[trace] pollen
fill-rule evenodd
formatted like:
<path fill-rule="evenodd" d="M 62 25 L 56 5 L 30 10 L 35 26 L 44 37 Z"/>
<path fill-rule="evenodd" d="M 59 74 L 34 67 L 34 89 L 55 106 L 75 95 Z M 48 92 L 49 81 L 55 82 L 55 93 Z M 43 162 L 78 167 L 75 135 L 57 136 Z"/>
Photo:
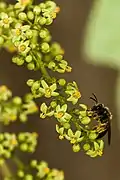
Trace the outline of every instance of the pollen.
<path fill-rule="evenodd" d="M 61 12 L 60 11 L 60 7 L 58 6 L 56 7 L 54 12 L 57 13 Z"/>
<path fill-rule="evenodd" d="M 19 51 L 25 51 L 26 47 L 25 45 L 21 45 L 19 49 L 21 50 Z"/>
<path fill-rule="evenodd" d="M 16 29 L 16 34 L 18 37 L 21 33 L 21 30 L 20 29 Z"/>
<path fill-rule="evenodd" d="M 17 141 L 15 137 L 13 137 L 11 141 L 11 145 L 17 145 L 18 142 Z"/>
<path fill-rule="evenodd" d="M 63 112 L 58 112 L 57 114 L 57 118 L 62 118 L 64 114 Z"/>
<path fill-rule="evenodd" d="M 73 97 L 77 99 L 81 97 L 81 93 L 78 91 L 76 91 L 73 95 Z"/>
<path fill-rule="evenodd" d="M 47 173 L 49 173 L 50 170 L 47 166 L 45 169 L 44 167 L 44 172 Z"/>
<path fill-rule="evenodd" d="M 101 156 L 103 155 L 103 151 L 99 150 L 98 151 L 98 155 Z"/>
<path fill-rule="evenodd" d="M 55 19 L 56 17 L 56 12 L 53 12 L 52 14 L 52 18 Z"/>
<path fill-rule="evenodd" d="M 45 95 L 48 97 L 52 96 L 51 95 L 51 89 L 50 88 L 46 88 L 45 91 Z"/>
<path fill-rule="evenodd" d="M 9 19 L 8 18 L 4 18 L 3 21 L 4 24 L 9 24 Z"/>

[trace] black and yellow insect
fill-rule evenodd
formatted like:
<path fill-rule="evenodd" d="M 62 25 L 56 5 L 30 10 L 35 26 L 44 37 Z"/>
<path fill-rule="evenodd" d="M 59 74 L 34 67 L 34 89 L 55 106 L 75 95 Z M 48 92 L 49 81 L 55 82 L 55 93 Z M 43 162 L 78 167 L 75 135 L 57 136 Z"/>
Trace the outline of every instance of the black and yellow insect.
<path fill-rule="evenodd" d="M 103 137 L 107 132 L 108 134 L 108 143 L 110 146 L 111 138 L 111 123 L 112 115 L 108 107 L 105 107 L 104 104 L 99 103 L 97 97 L 96 98 L 95 94 L 92 94 L 94 95 L 89 98 L 92 99 L 95 103 L 91 109 L 90 107 L 91 114 L 91 118 L 95 119 L 95 121 L 96 119 L 98 124 L 92 128 L 96 131 L 97 135 L 98 133 L 97 139 L 99 139 Z"/>

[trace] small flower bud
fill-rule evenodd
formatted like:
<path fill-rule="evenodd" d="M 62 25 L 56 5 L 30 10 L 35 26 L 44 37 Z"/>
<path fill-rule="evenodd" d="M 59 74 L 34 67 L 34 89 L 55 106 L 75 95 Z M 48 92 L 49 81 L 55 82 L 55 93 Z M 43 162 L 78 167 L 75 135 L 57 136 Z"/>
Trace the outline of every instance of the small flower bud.
<path fill-rule="evenodd" d="M 20 12 L 18 16 L 20 20 L 26 20 L 27 18 L 27 17 L 26 13 L 22 12 Z"/>
<path fill-rule="evenodd" d="M 48 34 L 48 30 L 44 28 L 43 30 L 42 28 L 39 34 L 41 38 L 46 38 Z"/>
<path fill-rule="evenodd" d="M 97 134 L 95 132 L 91 132 L 89 135 L 89 139 L 93 140 L 97 138 Z"/>
<path fill-rule="evenodd" d="M 83 145 L 83 149 L 86 151 L 88 151 L 90 148 L 90 144 L 87 143 Z"/>
<path fill-rule="evenodd" d="M 78 144 L 76 145 L 75 143 L 72 148 L 74 152 L 79 152 L 80 150 L 80 145 Z"/>
<path fill-rule="evenodd" d="M 32 167 L 36 167 L 37 165 L 37 160 L 32 160 L 30 164 Z"/>
<path fill-rule="evenodd" d="M 39 15 L 41 11 L 41 8 L 39 6 L 35 6 L 33 10 L 33 12 L 37 15 Z"/>
<path fill-rule="evenodd" d="M 25 151 L 24 152 L 28 150 L 28 145 L 26 143 L 22 143 L 20 146 L 21 151 Z"/>
<path fill-rule="evenodd" d="M 20 169 L 17 173 L 18 177 L 23 178 L 24 176 L 24 172 L 21 170 Z"/>
<path fill-rule="evenodd" d="M 47 53 L 50 51 L 50 47 L 48 43 L 45 42 L 41 44 L 41 48 L 42 52 Z"/>
<path fill-rule="evenodd" d="M 29 86 L 32 86 L 34 82 L 34 80 L 33 79 L 29 79 L 27 82 L 28 87 Z"/>
<path fill-rule="evenodd" d="M 20 105 L 22 103 L 22 99 L 21 98 L 16 96 L 16 97 L 13 98 L 13 103 L 17 105 Z"/>
<path fill-rule="evenodd" d="M 29 20 L 33 20 L 34 18 L 34 13 L 32 11 L 28 11 L 27 14 L 27 16 Z"/>
<path fill-rule="evenodd" d="M 45 17 L 41 17 L 39 20 L 39 24 L 42 25 L 46 24 L 46 18 Z"/>
<path fill-rule="evenodd" d="M 58 83 L 59 83 L 60 86 L 64 86 L 66 83 L 65 79 L 59 79 Z"/>
<path fill-rule="evenodd" d="M 35 66 L 34 63 L 29 63 L 27 66 L 28 69 L 30 70 L 34 70 Z"/>
<path fill-rule="evenodd" d="M 25 61 L 29 63 L 30 62 L 32 61 L 32 57 L 33 56 L 29 55 L 25 58 Z"/>

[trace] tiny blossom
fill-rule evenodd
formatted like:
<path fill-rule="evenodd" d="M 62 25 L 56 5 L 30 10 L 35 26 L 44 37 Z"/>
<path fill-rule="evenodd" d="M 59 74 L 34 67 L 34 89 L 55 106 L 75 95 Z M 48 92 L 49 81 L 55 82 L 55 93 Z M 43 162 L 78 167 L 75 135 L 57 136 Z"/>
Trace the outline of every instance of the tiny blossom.
<path fill-rule="evenodd" d="M 48 164 L 46 162 L 42 161 L 40 164 L 40 165 L 37 166 L 38 174 L 37 172 L 37 177 L 42 178 L 44 177 L 49 173 L 50 169 L 48 168 Z"/>
<path fill-rule="evenodd" d="M 41 112 L 40 117 L 44 119 L 44 118 L 48 116 L 49 117 L 51 117 L 54 113 L 55 112 L 51 110 L 50 112 L 50 107 L 49 109 L 45 103 L 41 103 L 43 104 L 40 106 L 40 109 L 42 113 Z"/>
<path fill-rule="evenodd" d="M 91 149 L 86 152 L 86 154 L 90 156 L 91 157 L 102 156 L 103 154 L 104 143 L 103 140 L 101 140 L 97 142 L 94 142 L 94 148 Z"/>
<path fill-rule="evenodd" d="M 51 96 L 58 96 L 59 94 L 58 92 L 55 92 L 56 89 L 57 89 L 57 86 L 56 83 L 53 84 L 51 86 L 48 86 L 48 84 L 44 80 L 41 80 L 42 87 L 39 88 L 39 90 L 41 93 L 44 94 L 46 98 L 47 97 L 47 98 L 50 98 Z M 43 87 L 43 88 L 42 88 Z"/>
<path fill-rule="evenodd" d="M 30 50 L 29 44 L 29 40 L 25 41 L 21 41 L 18 46 L 18 51 L 21 55 L 26 56 L 27 54 Z"/>
<path fill-rule="evenodd" d="M 2 12 L 0 14 L 1 21 L 0 19 L 0 26 L 3 26 L 5 28 L 9 28 L 9 27 L 12 22 L 13 21 L 11 17 L 9 17 L 6 13 Z"/>
<path fill-rule="evenodd" d="M 13 34 L 12 40 L 13 44 L 15 41 L 20 41 L 20 39 L 25 40 L 26 38 L 26 33 L 30 28 L 30 26 L 29 25 L 25 25 L 23 26 L 22 24 L 18 23 L 15 25 L 15 29 L 12 29 L 12 36 Z"/>
<path fill-rule="evenodd" d="M 81 95 L 80 91 L 79 91 L 76 83 L 74 81 L 73 83 L 69 83 L 67 86 L 67 88 L 65 92 L 66 94 L 70 95 L 67 99 L 67 101 L 71 101 L 74 105 L 75 104 L 79 101 L 78 100 L 81 96 Z"/>
<path fill-rule="evenodd" d="M 8 98 L 12 96 L 12 92 L 4 85 L 0 86 L 0 101 L 3 100 L 5 101 L 9 99 Z"/>
<path fill-rule="evenodd" d="M 68 122 L 71 118 L 72 116 L 66 112 L 67 110 L 67 104 L 64 104 L 61 108 L 59 104 L 56 108 L 56 112 L 55 110 L 54 116 L 57 118 L 59 122 L 63 123 Z"/>

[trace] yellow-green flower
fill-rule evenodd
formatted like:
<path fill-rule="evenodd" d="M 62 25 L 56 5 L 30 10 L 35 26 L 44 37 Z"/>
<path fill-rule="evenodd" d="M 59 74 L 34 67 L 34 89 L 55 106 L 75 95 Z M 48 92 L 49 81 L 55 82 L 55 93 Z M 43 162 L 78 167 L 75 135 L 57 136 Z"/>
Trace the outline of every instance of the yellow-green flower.
<path fill-rule="evenodd" d="M 60 94 L 57 92 L 54 91 L 58 88 L 57 87 L 56 83 L 55 83 L 50 86 L 48 86 L 48 84 L 43 80 L 41 80 L 42 87 L 39 88 L 40 93 L 42 93 L 46 98 L 50 98 L 52 96 L 57 96 Z"/>
<path fill-rule="evenodd" d="M 8 98 L 12 96 L 12 93 L 5 85 L 1 85 L 3 86 L 0 86 L 0 101 L 3 100 L 4 101 L 8 100 Z"/>
<path fill-rule="evenodd" d="M 54 115 L 58 120 L 59 122 L 64 123 L 68 122 L 71 118 L 72 116 L 66 112 L 67 110 L 67 104 L 64 104 L 61 108 L 59 104 L 56 108 L 56 113 L 55 111 Z"/>
<path fill-rule="evenodd" d="M 54 113 L 53 109 L 52 112 L 49 107 L 46 107 L 48 106 L 44 103 L 42 103 L 42 106 L 41 104 L 40 109 L 42 113 L 41 112 L 40 117 L 44 119 L 44 118 L 48 116 L 49 117 L 51 117 Z"/>
<path fill-rule="evenodd" d="M 27 41 L 21 41 L 18 46 L 18 50 L 21 55 L 26 56 L 27 54 L 30 50 L 29 44 L 29 40 L 25 40 Z"/>
<path fill-rule="evenodd" d="M 80 91 L 79 91 L 76 83 L 74 81 L 73 83 L 69 83 L 67 86 L 67 88 L 65 92 L 66 94 L 70 95 L 67 99 L 67 101 L 71 101 L 74 105 L 75 104 L 79 101 L 78 100 L 81 96 L 81 95 Z"/>
<path fill-rule="evenodd" d="M 15 29 L 12 29 L 12 37 L 13 35 L 12 40 L 13 44 L 15 41 L 20 41 L 20 39 L 25 40 L 26 38 L 26 31 L 30 30 L 30 26 L 28 25 L 24 25 L 24 27 L 21 23 L 17 23 L 15 26 Z"/>
<path fill-rule="evenodd" d="M 37 177 L 41 178 L 39 179 L 43 178 L 49 173 L 50 169 L 48 168 L 48 164 L 44 161 L 43 160 L 40 164 L 40 165 L 37 166 L 38 174 L 37 172 Z"/>
<path fill-rule="evenodd" d="M 7 13 L 1 12 L 0 15 L 0 20 L 1 18 L 0 22 L 0 26 L 3 26 L 5 28 L 9 28 L 10 25 L 13 21 L 13 19 L 6 14 Z"/>
<path fill-rule="evenodd" d="M 103 140 L 99 140 L 98 142 L 94 142 L 94 147 L 86 152 L 86 154 L 90 156 L 91 157 L 102 156 L 103 154 L 104 143 Z"/>

